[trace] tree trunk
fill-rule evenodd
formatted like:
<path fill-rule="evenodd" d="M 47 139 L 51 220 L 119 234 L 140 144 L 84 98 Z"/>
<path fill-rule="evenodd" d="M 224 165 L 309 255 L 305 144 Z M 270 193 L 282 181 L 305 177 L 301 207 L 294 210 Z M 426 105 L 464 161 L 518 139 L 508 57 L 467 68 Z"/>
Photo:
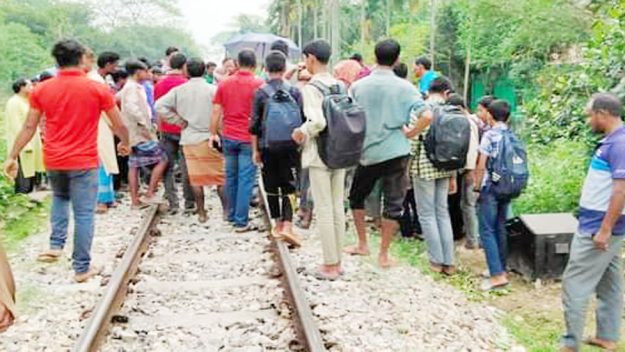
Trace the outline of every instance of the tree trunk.
<path fill-rule="evenodd" d="M 464 83 L 464 99 L 467 105 L 468 107 L 469 105 L 468 99 L 469 85 L 470 72 L 471 58 L 471 49 L 470 46 L 467 50 L 465 62 Z"/>
<path fill-rule="evenodd" d="M 314 38 L 312 39 L 317 39 L 318 37 L 319 32 L 318 31 L 319 22 L 318 13 L 318 0 L 314 0 L 313 9 L 312 7 L 313 13 L 313 34 Z"/>
<path fill-rule="evenodd" d="M 303 43 L 302 32 L 303 12 L 302 4 L 302 0 L 298 0 L 298 45 L 301 49 Z"/>
<path fill-rule="evenodd" d="M 366 33 L 366 1 L 368 0 L 362 0 L 361 7 L 361 28 L 360 49 L 362 53 L 365 49 Z"/>
<path fill-rule="evenodd" d="M 436 23 L 436 0 L 431 0 L 431 4 L 430 8 L 431 12 L 430 25 L 430 58 L 432 65 L 432 70 L 434 70 L 435 64 L 435 45 Z"/>
<path fill-rule="evenodd" d="M 390 32 L 391 12 L 391 3 L 390 5 L 391 0 L 386 0 L 386 5 L 385 3 L 386 8 L 385 10 L 386 14 L 385 19 L 386 23 L 385 24 L 385 33 L 386 37 L 389 37 L 390 36 Z"/>

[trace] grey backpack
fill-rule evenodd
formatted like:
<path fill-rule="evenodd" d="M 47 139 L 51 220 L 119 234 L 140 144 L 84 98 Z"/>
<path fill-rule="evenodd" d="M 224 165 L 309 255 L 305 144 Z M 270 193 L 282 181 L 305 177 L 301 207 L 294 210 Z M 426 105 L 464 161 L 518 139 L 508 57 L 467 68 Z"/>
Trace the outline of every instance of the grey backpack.
<path fill-rule="evenodd" d="M 317 81 L 310 83 L 324 94 L 323 106 L 323 110 L 327 125 L 325 129 L 320 133 L 317 139 L 318 150 L 320 157 L 329 169 L 340 169 L 358 166 L 361 157 L 364 143 L 366 128 L 365 111 L 357 104 L 345 93 L 343 88 L 339 84 L 328 87 Z"/>

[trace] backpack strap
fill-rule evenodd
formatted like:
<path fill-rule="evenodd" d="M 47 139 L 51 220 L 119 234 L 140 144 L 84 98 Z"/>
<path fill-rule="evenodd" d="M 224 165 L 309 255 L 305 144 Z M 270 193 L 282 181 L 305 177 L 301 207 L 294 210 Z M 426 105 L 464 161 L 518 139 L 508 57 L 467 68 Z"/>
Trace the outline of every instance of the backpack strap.
<path fill-rule="evenodd" d="M 315 81 L 308 83 L 312 86 L 316 88 L 325 96 L 331 95 L 332 93 L 330 87 L 319 81 Z"/>
<path fill-rule="evenodd" d="M 268 97 L 272 97 L 273 95 L 277 93 L 277 91 L 271 84 L 267 83 L 261 87 L 261 91 L 267 95 Z"/>

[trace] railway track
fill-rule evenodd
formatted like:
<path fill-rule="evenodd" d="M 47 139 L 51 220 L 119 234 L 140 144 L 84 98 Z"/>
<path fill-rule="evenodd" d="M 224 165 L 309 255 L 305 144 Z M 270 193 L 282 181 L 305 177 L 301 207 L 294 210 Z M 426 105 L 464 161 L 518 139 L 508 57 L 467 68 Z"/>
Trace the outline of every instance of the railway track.
<path fill-rule="evenodd" d="M 205 227 L 181 218 L 161 218 L 157 207 L 152 207 L 147 212 L 140 229 L 133 238 L 76 345 L 73 351 L 159 351 L 164 350 L 191 351 L 270 350 L 325 351 L 324 343 L 300 284 L 298 276 L 285 243 L 273 240 L 268 231 L 234 235 L 221 220 L 209 222 Z M 211 217 L 221 219 L 221 212 L 214 198 L 207 203 Z M 255 214 L 262 218 L 268 228 L 273 225 L 266 214 L 266 206 Z"/>

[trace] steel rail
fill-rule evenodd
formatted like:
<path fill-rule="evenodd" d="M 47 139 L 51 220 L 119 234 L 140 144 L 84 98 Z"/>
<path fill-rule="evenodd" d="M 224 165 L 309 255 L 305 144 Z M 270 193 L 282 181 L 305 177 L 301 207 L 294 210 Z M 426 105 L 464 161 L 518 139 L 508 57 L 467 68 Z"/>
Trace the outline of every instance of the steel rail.
<path fill-rule="evenodd" d="M 275 239 L 276 251 L 283 274 L 288 294 L 295 307 L 296 317 L 301 328 L 299 332 L 301 334 L 306 346 L 306 350 L 310 352 L 322 352 L 327 351 L 319 329 L 315 320 L 308 301 L 299 280 L 297 271 L 291 259 L 288 247 L 283 241 Z M 269 236 L 273 238 L 271 235 L 271 229 L 275 227 L 275 222 L 270 216 L 268 202 L 263 182 L 259 179 L 259 187 L 265 210 L 265 215 L 270 225 L 269 232 Z"/>
<path fill-rule="evenodd" d="M 147 215 L 144 220 L 140 229 L 125 252 L 119 265 L 115 270 L 103 296 L 96 307 L 83 332 L 73 350 L 76 352 L 94 352 L 98 350 L 105 337 L 108 332 L 112 318 L 120 309 L 128 290 L 128 286 L 130 281 L 136 274 L 140 260 L 146 251 L 153 235 L 156 230 L 155 227 L 158 221 L 159 206 L 151 206 L 146 213 Z"/>

